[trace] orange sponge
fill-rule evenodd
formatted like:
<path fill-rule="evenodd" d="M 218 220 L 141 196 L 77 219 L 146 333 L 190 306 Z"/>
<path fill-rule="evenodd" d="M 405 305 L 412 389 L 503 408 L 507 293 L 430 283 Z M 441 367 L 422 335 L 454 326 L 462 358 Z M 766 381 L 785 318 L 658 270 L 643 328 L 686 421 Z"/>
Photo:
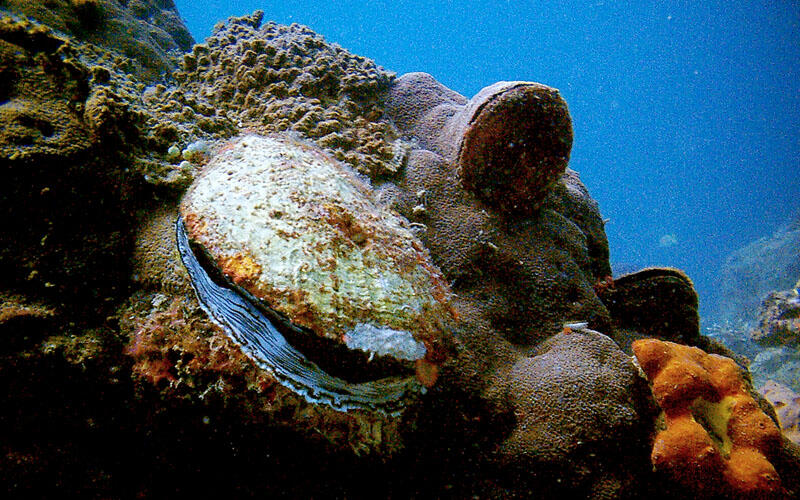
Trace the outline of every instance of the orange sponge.
<path fill-rule="evenodd" d="M 650 381 L 655 398 L 663 411 L 666 428 L 656 436 L 651 458 L 656 470 L 665 472 L 681 484 L 701 495 L 741 497 L 779 497 L 782 490 L 779 477 L 769 459 L 781 446 L 781 431 L 751 397 L 738 367 L 731 359 L 705 352 L 700 349 L 654 339 L 644 339 L 633 343 L 633 351 L 640 365 Z"/>

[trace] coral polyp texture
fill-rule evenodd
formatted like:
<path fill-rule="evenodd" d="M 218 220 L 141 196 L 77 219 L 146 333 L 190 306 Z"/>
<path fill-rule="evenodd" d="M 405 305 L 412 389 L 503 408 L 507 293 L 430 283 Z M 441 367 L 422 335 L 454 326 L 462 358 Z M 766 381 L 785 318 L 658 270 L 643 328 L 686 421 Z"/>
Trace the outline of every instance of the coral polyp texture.
<path fill-rule="evenodd" d="M 474 97 L 459 118 L 462 123 L 454 122 L 454 128 L 465 127 L 458 154 L 458 162 L 461 181 L 464 187 L 486 203 L 504 212 L 530 214 L 539 208 L 549 190 L 561 176 L 566 168 L 572 144 L 571 120 L 565 103 L 556 89 L 539 84 L 522 82 L 501 82 L 484 89 Z"/>
<path fill-rule="evenodd" d="M 79 40 L 110 48 L 130 61 L 130 70 L 145 79 L 154 79 L 172 68 L 172 59 L 190 48 L 193 42 L 191 35 L 181 21 L 173 2 L 161 0 L 138 0 L 123 3 L 111 0 L 5 0 L 2 6 L 15 14 L 28 16 L 62 32 L 75 36 Z"/>
<path fill-rule="evenodd" d="M 397 171 L 402 164 L 404 149 L 393 144 L 393 130 L 378 119 L 384 114 L 379 97 L 385 94 L 394 75 L 384 70 L 368 59 L 352 54 L 338 45 L 329 43 L 305 26 L 295 25 L 285 26 L 270 22 L 262 24 L 263 12 L 219 23 L 209 38 L 184 56 L 181 68 L 175 75 L 178 85 L 152 94 L 148 98 L 163 115 L 159 122 L 180 132 L 184 141 L 199 137 L 223 138 L 233 136 L 236 129 L 262 133 L 293 131 L 299 132 L 331 151 L 335 157 L 363 173 L 387 175 Z"/>
<path fill-rule="evenodd" d="M 645 339 L 633 342 L 633 350 L 640 365 L 650 381 L 654 395 L 664 414 L 665 429 L 657 434 L 651 456 L 655 469 L 668 475 L 681 484 L 701 495 L 709 497 L 721 495 L 733 498 L 784 498 L 781 480 L 772 463 L 781 445 L 781 432 L 774 422 L 764 413 L 750 394 L 734 360 L 705 352 L 697 348 L 653 339 Z"/>
<path fill-rule="evenodd" d="M 386 116 L 411 145 L 406 165 L 398 177 L 380 187 L 387 201 L 419 228 L 421 240 L 451 285 L 460 320 L 458 332 L 459 356 L 446 366 L 435 391 L 443 408 L 456 408 L 457 419 L 434 412 L 430 443 L 441 443 L 442 448 L 425 454 L 443 458 L 434 466 L 452 472 L 451 482 L 463 477 L 462 460 L 481 464 L 469 473 L 481 489 L 462 488 L 455 494 L 521 497 L 562 494 L 583 497 L 635 497 L 640 486 L 634 478 L 644 472 L 650 402 L 627 357 L 614 341 L 610 315 L 594 288 L 611 273 L 602 216 L 576 172 L 565 167 L 573 134 L 566 105 L 556 89 L 531 82 L 510 82 L 489 86 L 470 100 L 445 87 L 426 73 L 408 73 L 392 82 L 386 104 Z M 466 456 L 448 457 L 448 440 L 464 444 Z M 626 435 L 625 444 L 618 443 L 614 435 Z M 626 447 L 621 460 L 618 446 Z"/>
<path fill-rule="evenodd" d="M 131 226 L 126 223 L 137 189 L 134 177 L 124 157 L 133 120 L 128 110 L 114 108 L 110 93 L 97 91 L 92 82 L 92 72 L 70 40 L 48 28 L 30 21 L 3 17 L 0 21 L 0 135 L 0 155 L 5 186 L 0 202 L 0 212 L 6 222 L 0 230 L 0 271 L 6 283 L 53 296 L 59 301 L 73 301 L 77 308 L 89 307 L 87 297 L 116 295 L 127 274 L 125 263 L 131 240 Z"/>

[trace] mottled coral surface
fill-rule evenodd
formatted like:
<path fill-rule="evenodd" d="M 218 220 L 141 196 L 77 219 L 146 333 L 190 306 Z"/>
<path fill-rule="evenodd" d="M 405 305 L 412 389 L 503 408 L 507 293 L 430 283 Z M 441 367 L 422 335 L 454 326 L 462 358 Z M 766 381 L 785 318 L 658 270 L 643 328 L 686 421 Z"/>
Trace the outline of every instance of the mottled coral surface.
<path fill-rule="evenodd" d="M 133 61 L 129 70 L 146 79 L 155 79 L 162 73 L 171 69 L 173 63 L 171 59 L 191 47 L 193 39 L 181 21 L 173 2 L 169 0 L 131 0 L 124 2 L 111 0 L 6 0 L 0 6 L 15 14 L 28 16 L 53 28 L 94 44 L 108 47 Z"/>
<path fill-rule="evenodd" d="M 230 137 L 235 129 L 264 133 L 279 131 L 297 131 L 332 151 L 337 158 L 348 163 L 361 172 L 381 175 L 398 171 L 402 161 L 402 148 L 397 151 L 391 143 L 392 128 L 377 120 L 383 113 L 379 97 L 386 92 L 394 75 L 377 66 L 370 60 L 353 54 L 301 25 L 282 26 L 271 22 L 262 24 L 263 12 L 218 25 L 208 39 L 184 56 L 181 69 L 174 74 L 178 85 L 149 97 L 169 119 L 196 136 L 207 134 L 217 137 Z"/>

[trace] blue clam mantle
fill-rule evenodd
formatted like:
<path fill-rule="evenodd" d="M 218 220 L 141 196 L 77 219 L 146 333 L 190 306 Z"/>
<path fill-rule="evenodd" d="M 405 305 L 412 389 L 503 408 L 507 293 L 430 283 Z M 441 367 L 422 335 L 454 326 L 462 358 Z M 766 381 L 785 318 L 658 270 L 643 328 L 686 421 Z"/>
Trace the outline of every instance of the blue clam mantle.
<path fill-rule="evenodd" d="M 246 291 L 230 283 L 226 286 L 216 283 L 199 262 L 190 244 L 183 221 L 179 218 L 176 224 L 177 245 L 182 260 L 202 308 L 261 368 L 273 374 L 280 383 L 314 403 L 324 403 L 338 410 L 362 409 L 394 414 L 401 410 L 405 399 L 421 388 L 414 377 L 381 379 L 362 383 L 351 383 L 328 374 L 291 345 L 278 330 L 276 323 L 291 327 L 275 313 Z"/>

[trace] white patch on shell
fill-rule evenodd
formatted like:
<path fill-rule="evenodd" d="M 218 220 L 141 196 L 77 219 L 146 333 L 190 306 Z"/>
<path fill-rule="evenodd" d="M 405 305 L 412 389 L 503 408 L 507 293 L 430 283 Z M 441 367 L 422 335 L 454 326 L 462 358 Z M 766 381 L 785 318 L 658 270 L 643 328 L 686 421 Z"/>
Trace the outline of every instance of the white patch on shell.
<path fill-rule="evenodd" d="M 388 355 L 399 359 L 411 361 L 422 359 L 426 353 L 426 347 L 420 342 L 415 340 L 410 332 L 375 326 L 371 324 L 360 323 L 345 334 L 345 344 L 351 349 L 358 349 L 368 353 L 383 356 Z"/>

